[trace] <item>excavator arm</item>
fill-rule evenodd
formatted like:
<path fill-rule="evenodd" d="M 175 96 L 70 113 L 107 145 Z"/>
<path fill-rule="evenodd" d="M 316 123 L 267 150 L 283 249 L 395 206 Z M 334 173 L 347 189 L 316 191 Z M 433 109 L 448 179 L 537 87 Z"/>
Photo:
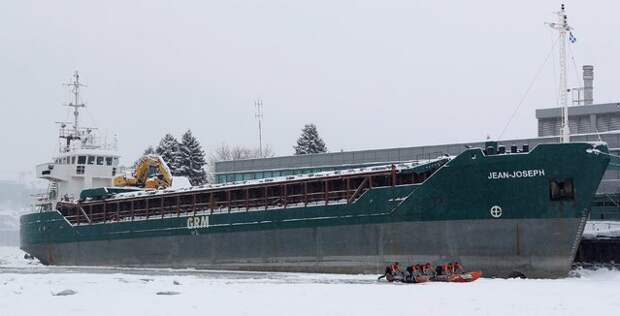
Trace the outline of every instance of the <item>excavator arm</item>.
<path fill-rule="evenodd" d="M 124 175 L 118 176 L 113 179 L 113 185 L 117 187 L 132 186 L 153 189 L 162 189 L 170 187 L 172 184 L 172 175 L 167 165 L 160 155 L 149 154 L 142 157 L 138 163 L 132 176 L 128 176 Z"/>

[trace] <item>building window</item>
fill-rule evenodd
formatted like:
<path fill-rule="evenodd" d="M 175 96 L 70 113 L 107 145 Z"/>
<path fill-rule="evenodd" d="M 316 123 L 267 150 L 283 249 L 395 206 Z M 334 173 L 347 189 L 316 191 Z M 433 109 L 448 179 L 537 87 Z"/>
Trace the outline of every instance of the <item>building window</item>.
<path fill-rule="evenodd" d="M 78 165 L 76 168 L 76 174 L 84 174 L 85 170 L 85 166 L 81 165 Z"/>
<path fill-rule="evenodd" d="M 549 185 L 550 193 L 550 199 L 553 201 L 574 200 L 575 196 L 575 192 L 573 183 L 573 179 L 564 179 L 562 180 L 551 180 Z"/>
<path fill-rule="evenodd" d="M 113 161 L 113 158 L 111 157 L 105 157 L 106 164 L 107 166 L 111 166 Z"/>
<path fill-rule="evenodd" d="M 88 163 L 89 165 L 93 165 L 95 162 L 95 156 L 88 156 Z"/>
<path fill-rule="evenodd" d="M 97 156 L 96 159 L 97 165 L 103 165 L 104 163 L 104 157 L 100 156 Z"/>
<path fill-rule="evenodd" d="M 78 164 L 86 164 L 86 156 L 78 156 Z"/>

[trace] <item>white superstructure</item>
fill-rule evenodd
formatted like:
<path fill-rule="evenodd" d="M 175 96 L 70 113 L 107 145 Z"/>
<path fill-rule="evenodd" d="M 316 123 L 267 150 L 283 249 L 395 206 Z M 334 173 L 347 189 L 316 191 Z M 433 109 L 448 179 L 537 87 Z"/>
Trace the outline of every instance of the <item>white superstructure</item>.
<path fill-rule="evenodd" d="M 116 150 L 115 142 L 108 144 L 100 139 L 95 128 L 81 127 L 79 123 L 79 109 L 86 106 L 80 99 L 80 88 L 85 86 L 79 82 L 79 75 L 76 70 L 73 77 L 73 81 L 67 85 L 72 89 L 73 100 L 66 105 L 73 108 L 74 122 L 60 122 L 59 135 L 59 151 L 57 156 L 53 157 L 50 161 L 36 166 L 36 177 L 50 181 L 47 194 L 38 197 L 35 206 L 41 210 L 50 210 L 59 200 L 77 200 L 81 191 L 86 188 L 101 187 L 108 187 L 112 185 L 112 179 L 119 171 L 119 156 Z"/>

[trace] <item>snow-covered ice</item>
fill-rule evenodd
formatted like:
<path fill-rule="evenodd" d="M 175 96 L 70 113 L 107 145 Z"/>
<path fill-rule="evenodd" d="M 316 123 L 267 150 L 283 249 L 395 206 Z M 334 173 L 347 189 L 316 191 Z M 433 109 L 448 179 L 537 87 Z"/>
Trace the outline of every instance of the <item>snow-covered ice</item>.
<path fill-rule="evenodd" d="M 2 268 L 19 267 L 36 266 L 41 264 L 36 259 L 30 260 L 26 260 L 24 257 L 25 253 L 17 247 L 5 246 L 0 246 L 0 272 L 2 272 Z"/>
<path fill-rule="evenodd" d="M 375 275 L 341 275 L 286 273 L 197 271 L 193 270 L 164 270 L 98 268 L 50 267 L 27 263 L 16 248 L 0 248 L 0 315 L 183 315 L 192 314 L 209 315 L 411 315 L 600 315 L 615 314 L 620 308 L 620 271 L 606 269 L 573 271 L 571 277 L 557 280 L 483 279 L 467 284 L 434 283 L 414 284 L 397 284 L 377 283 Z"/>
<path fill-rule="evenodd" d="M 587 239 L 604 238 L 615 238 L 620 237 L 620 221 L 608 221 L 596 220 L 592 220 L 587 222 L 583 233 L 583 237 Z"/>

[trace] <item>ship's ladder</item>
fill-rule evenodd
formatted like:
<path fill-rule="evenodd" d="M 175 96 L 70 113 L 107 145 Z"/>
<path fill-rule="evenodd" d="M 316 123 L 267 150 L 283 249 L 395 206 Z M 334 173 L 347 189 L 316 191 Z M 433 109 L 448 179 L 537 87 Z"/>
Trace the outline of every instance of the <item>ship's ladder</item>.
<path fill-rule="evenodd" d="M 56 199 L 58 195 L 58 183 L 54 181 L 50 181 L 52 182 L 49 182 L 47 192 L 47 197 L 49 201 L 56 200 Z"/>

